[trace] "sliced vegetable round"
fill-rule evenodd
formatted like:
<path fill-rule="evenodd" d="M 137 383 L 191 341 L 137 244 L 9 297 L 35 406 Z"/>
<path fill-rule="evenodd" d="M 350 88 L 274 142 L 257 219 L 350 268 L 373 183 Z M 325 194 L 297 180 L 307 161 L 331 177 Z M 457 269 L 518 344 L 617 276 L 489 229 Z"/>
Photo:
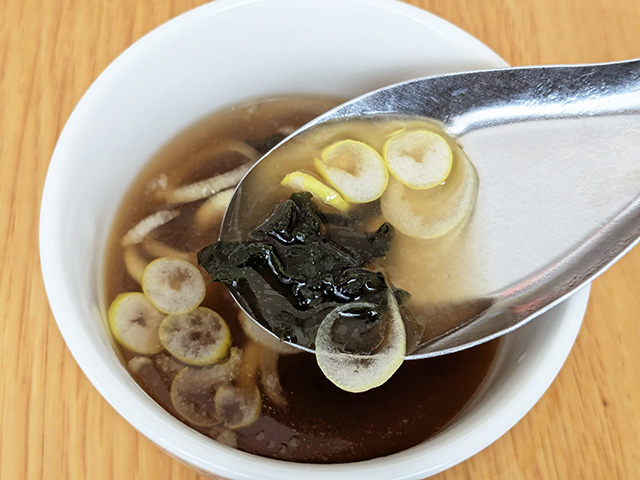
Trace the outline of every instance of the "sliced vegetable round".
<path fill-rule="evenodd" d="M 114 337 L 121 345 L 134 352 L 147 355 L 158 353 L 163 349 L 158 333 L 159 327 L 165 316 L 152 305 L 145 295 L 139 292 L 132 292 L 118 295 L 111 304 L 108 313 L 109 324 Z"/>
<path fill-rule="evenodd" d="M 450 146 L 442 136 L 427 130 L 416 130 L 418 131 L 403 132 L 395 135 L 388 140 L 383 148 L 383 156 L 389 170 L 393 176 L 405 185 L 414 189 L 428 189 L 440 184 L 445 181 L 451 170 L 453 156 Z"/>
<path fill-rule="evenodd" d="M 211 382 L 207 372 L 200 371 L 187 367 L 177 375 L 172 384 L 171 393 L 171 398 L 173 406 L 182 417 L 190 423 L 197 426 L 210 426 L 218 424 L 221 420 L 216 410 L 213 400 L 217 383 Z"/>
<path fill-rule="evenodd" d="M 287 186 L 297 191 L 308 191 L 318 200 L 343 212 L 348 210 L 350 206 L 338 192 L 324 183 L 314 175 L 310 173 L 302 171 L 295 171 L 285 176 L 281 183 L 282 185 Z"/>
<path fill-rule="evenodd" d="M 214 400 L 217 413 L 223 424 L 232 429 L 238 429 L 249 425 L 255 422 L 259 417 L 262 405 L 260 392 L 256 385 L 246 388 L 240 387 L 229 384 L 224 384 L 217 389 Z"/>
<path fill-rule="evenodd" d="M 169 314 L 186 313 L 196 308 L 204 299 L 206 288 L 204 280 L 198 268 L 187 261 L 177 258 L 163 257 L 153 261 L 146 267 L 142 279 L 142 287 L 144 292 L 155 307 L 162 312 Z"/>
<path fill-rule="evenodd" d="M 212 426 L 220 423 L 221 419 L 216 410 L 214 399 L 217 388 L 221 385 L 233 380 L 237 374 L 241 359 L 236 348 L 231 348 L 229 360 L 207 368 L 184 367 L 172 381 L 171 392 L 171 401 L 177 412 L 191 424 L 199 426 Z"/>
<path fill-rule="evenodd" d="M 184 363 L 199 366 L 212 364 L 220 360 L 226 355 L 231 343 L 231 336 L 228 326 L 219 314 L 205 307 L 199 307 L 187 313 L 167 316 L 160 326 L 159 331 L 160 340 L 166 349 L 176 358 Z"/>
<path fill-rule="evenodd" d="M 346 391 L 356 393 L 363 392 L 379 386 L 386 382 L 401 365 L 406 353 L 406 330 L 394 294 L 390 292 L 388 296 L 388 310 L 385 337 L 380 347 L 373 353 L 368 355 L 347 353 L 336 346 L 332 339 L 334 323 L 338 320 L 343 312 L 353 308 L 374 307 L 373 304 L 361 303 L 348 304 L 338 307 L 328 314 L 319 326 L 316 338 L 316 357 L 318 365 L 328 379 L 337 386 Z"/>
<path fill-rule="evenodd" d="M 470 161 L 463 157 L 454 163 L 452 171 L 444 184 L 427 190 L 416 190 L 407 187 L 395 179 L 391 179 L 388 187 L 380 202 L 382 212 L 385 219 L 405 235 L 419 239 L 427 239 L 436 238 L 444 235 L 468 219 L 475 203 L 478 181 L 476 173 Z"/>
<path fill-rule="evenodd" d="M 346 201 L 354 203 L 366 203 L 378 199 L 384 192 L 387 186 L 389 177 L 387 166 L 379 153 L 367 144 L 353 140 L 344 140 L 333 144 L 322 151 L 320 159 L 315 159 L 315 165 L 320 175 L 328 181 L 343 197 Z"/>

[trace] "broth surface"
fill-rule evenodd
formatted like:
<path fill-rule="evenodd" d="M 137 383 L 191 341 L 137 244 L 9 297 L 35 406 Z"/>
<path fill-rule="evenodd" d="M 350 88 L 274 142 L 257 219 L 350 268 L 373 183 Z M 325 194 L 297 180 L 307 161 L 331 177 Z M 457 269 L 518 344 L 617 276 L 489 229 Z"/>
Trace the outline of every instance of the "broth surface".
<path fill-rule="evenodd" d="M 287 406 L 279 406 L 264 394 L 260 416 L 254 424 L 235 430 L 238 449 L 268 457 L 301 462 L 328 463 L 359 461 L 394 453 L 418 444 L 442 430 L 468 402 L 486 375 L 495 356 L 497 345 L 495 341 L 462 352 L 426 360 L 405 362 L 387 383 L 368 392 L 355 394 L 342 391 L 324 377 L 311 353 L 280 355 L 277 369 Z M 248 161 L 242 154 L 235 152 L 220 153 L 226 141 L 248 141 L 259 150 L 267 150 L 274 134 L 285 135 L 339 103 L 336 99 L 292 97 L 237 107 L 214 115 L 191 127 L 161 150 L 134 182 L 124 200 L 112 229 L 105 260 L 106 302 L 110 303 L 120 293 L 140 290 L 140 286 L 127 271 L 120 242 L 124 234 L 144 217 L 158 210 L 158 183 L 166 189 L 207 178 L 234 168 Z M 219 220 L 203 232 L 194 227 L 192 215 L 204 201 L 185 205 L 179 217 L 153 231 L 149 236 L 168 246 L 193 254 L 218 238 L 220 226 Z M 162 351 L 132 374 L 141 387 L 165 409 L 186 423 L 172 405 L 170 393 L 172 378 L 182 366 Z M 207 292 L 202 305 L 218 312 L 229 326 L 235 347 L 245 347 L 248 341 L 238 321 L 238 310 L 226 287 L 208 282 Z M 390 270 L 393 281 L 410 291 L 419 302 L 424 296 L 428 301 L 434 293 L 423 295 L 415 289 L 411 271 Z M 415 240 L 398 235 L 388 259 L 404 258 L 407 247 L 421 249 Z M 412 257 L 410 264 L 430 261 L 441 246 L 430 250 L 421 257 Z M 191 426 L 214 439 L 220 435 L 220 428 Z M 119 351 L 125 363 L 140 356 L 120 346 Z M 135 247 L 148 262 L 155 257 L 142 244 Z M 433 336 L 444 326 L 426 326 Z M 266 208 L 274 203 L 264 202 Z"/>

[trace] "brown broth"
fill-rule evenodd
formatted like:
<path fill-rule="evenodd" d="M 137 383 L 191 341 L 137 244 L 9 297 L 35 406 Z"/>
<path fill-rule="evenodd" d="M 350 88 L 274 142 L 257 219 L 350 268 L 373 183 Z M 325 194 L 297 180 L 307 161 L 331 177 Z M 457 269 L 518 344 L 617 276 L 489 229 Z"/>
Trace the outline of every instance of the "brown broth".
<path fill-rule="evenodd" d="M 386 455 L 417 445 L 442 430 L 465 406 L 484 379 L 495 357 L 497 340 L 462 352 L 432 359 L 405 362 L 390 380 L 382 386 L 364 393 L 355 394 L 342 391 L 325 378 L 312 354 L 280 355 L 278 369 L 287 406 L 276 405 L 264 395 L 260 417 L 254 424 L 236 430 L 238 449 L 268 457 L 298 462 L 327 463 L 359 461 Z M 165 174 L 169 185 L 179 185 L 211 176 L 235 167 L 247 160 L 234 152 L 212 158 L 215 147 L 228 139 L 261 139 L 281 130 L 289 131 L 305 123 L 338 103 L 335 99 L 293 97 L 238 107 L 213 115 L 190 128 L 162 149 L 133 183 L 121 206 L 112 229 L 105 260 L 105 300 L 109 303 L 121 292 L 140 291 L 140 287 L 127 272 L 119 239 L 142 218 L 159 209 L 159 203 L 149 189 L 150 182 Z M 191 215 L 202 201 L 187 206 L 178 218 L 153 232 L 151 236 L 174 248 L 194 253 L 218 238 L 219 223 L 202 233 L 193 226 Z M 180 365 L 163 353 L 151 357 L 154 363 L 132 374 L 141 387 L 165 409 L 184 422 L 171 403 L 170 393 L 171 379 Z M 230 326 L 234 346 L 243 347 L 248 341 L 237 320 L 238 309 L 226 288 L 218 284 L 209 284 L 203 304 L 219 313 Z M 220 432 L 216 427 L 193 427 L 215 439 Z M 118 346 L 125 364 L 138 355 Z M 138 252 L 151 261 L 151 256 L 138 245 Z"/>

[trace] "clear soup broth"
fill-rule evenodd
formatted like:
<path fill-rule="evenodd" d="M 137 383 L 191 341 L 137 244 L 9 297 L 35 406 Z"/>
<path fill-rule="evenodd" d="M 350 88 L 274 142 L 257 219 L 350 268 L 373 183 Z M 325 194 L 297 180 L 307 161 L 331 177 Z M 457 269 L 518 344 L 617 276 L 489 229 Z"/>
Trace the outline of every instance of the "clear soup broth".
<path fill-rule="evenodd" d="M 255 414 L 249 424 L 223 422 L 215 414 L 216 385 L 212 383 L 186 391 L 178 391 L 175 379 L 186 372 L 195 376 L 208 368 L 186 364 L 163 349 L 142 354 L 115 342 L 123 361 L 139 385 L 164 409 L 191 427 L 213 439 L 247 452 L 282 460 L 313 463 L 335 463 L 359 461 L 391 454 L 419 444 L 445 428 L 470 400 L 484 379 L 496 355 L 497 341 L 457 353 L 425 360 L 406 361 L 385 384 L 363 393 L 348 393 L 338 388 L 323 375 L 313 354 L 275 351 L 258 345 L 241 324 L 238 308 L 226 287 L 208 280 L 202 305 L 218 313 L 228 325 L 232 347 L 240 360 L 237 381 L 255 384 L 260 398 Z M 196 265 L 195 255 L 199 250 L 217 240 L 220 232 L 221 213 L 203 207 L 208 198 L 178 204 L 180 214 L 123 246 L 123 238 L 143 219 L 161 210 L 175 211 L 176 204 L 167 201 L 166 192 L 250 164 L 286 135 L 339 103 L 336 99 L 290 97 L 239 106 L 216 114 L 188 129 L 162 149 L 134 181 L 120 208 L 111 232 L 105 259 L 105 298 L 108 305 L 122 293 L 141 291 L 140 276 L 146 265 L 157 257 L 178 256 Z M 423 281 L 401 261 L 409 247 L 416 249 L 411 264 L 433 260 L 442 249 L 452 251 L 451 240 L 431 242 L 429 249 L 422 247 L 412 239 L 399 235 L 388 255 L 389 260 L 399 259 L 396 268 L 389 267 L 392 282 L 409 290 L 413 297 L 409 306 L 414 318 L 440 318 L 438 322 L 418 321 L 421 339 L 431 338 L 448 329 L 454 315 L 430 315 L 428 310 L 448 293 L 461 291 L 456 285 L 438 286 L 436 268 L 433 275 L 436 287 L 416 288 L 416 282 Z M 261 216 L 260 208 L 251 210 L 251 214 Z"/>

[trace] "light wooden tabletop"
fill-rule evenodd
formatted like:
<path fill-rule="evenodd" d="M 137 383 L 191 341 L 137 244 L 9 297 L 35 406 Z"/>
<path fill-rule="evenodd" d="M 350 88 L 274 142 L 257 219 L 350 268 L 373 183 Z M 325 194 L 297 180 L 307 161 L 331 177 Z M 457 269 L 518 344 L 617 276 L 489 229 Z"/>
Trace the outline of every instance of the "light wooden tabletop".
<path fill-rule="evenodd" d="M 0 478 L 4 480 L 33 479 L 205 479 L 158 449 L 117 415 L 85 378 L 65 346 L 48 306 L 40 273 L 37 238 L 39 205 L 47 167 L 57 138 L 72 109 L 99 73 L 128 45 L 158 25 L 199 4 L 202 0 L 1 0 L 0 5 L 0 343 Z M 535 408 L 511 431 L 478 455 L 436 477 L 440 480 L 467 479 L 640 479 L 640 249 L 634 250 L 594 283 L 584 325 L 571 355 L 556 381 Z M 476 36 L 513 65 L 610 61 L 640 56 L 640 0 L 410 0 L 414 4 L 438 14 Z"/>

